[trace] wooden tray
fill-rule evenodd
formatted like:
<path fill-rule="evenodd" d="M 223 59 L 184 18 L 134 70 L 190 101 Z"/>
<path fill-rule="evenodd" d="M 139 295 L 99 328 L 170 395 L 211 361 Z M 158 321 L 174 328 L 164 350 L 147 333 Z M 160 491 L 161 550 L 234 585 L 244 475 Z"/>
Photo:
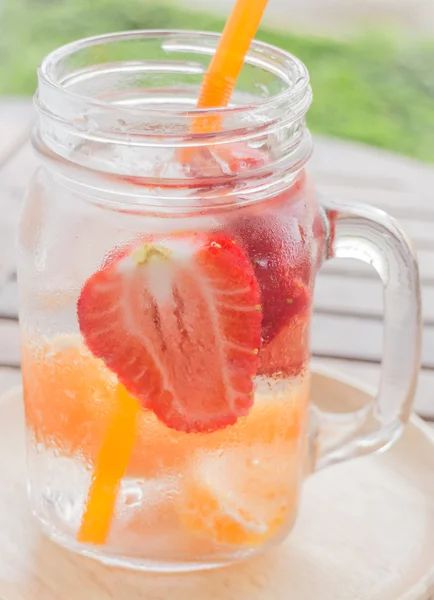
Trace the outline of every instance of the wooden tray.
<path fill-rule="evenodd" d="M 102 566 L 92 560 L 79 557 L 56 546 L 41 535 L 29 512 L 26 497 L 22 400 L 20 391 L 13 391 L 0 400 L 0 600 L 363 600 L 428 600 L 434 598 L 434 435 L 419 419 L 414 417 L 403 438 L 392 450 L 380 456 L 366 458 L 336 466 L 312 476 L 306 481 L 299 518 L 295 529 L 282 546 L 247 563 L 215 571 L 173 576 L 141 574 Z M 312 393 L 326 395 L 330 404 L 337 397 L 370 401 L 369 391 L 323 374 L 315 374 Z"/>

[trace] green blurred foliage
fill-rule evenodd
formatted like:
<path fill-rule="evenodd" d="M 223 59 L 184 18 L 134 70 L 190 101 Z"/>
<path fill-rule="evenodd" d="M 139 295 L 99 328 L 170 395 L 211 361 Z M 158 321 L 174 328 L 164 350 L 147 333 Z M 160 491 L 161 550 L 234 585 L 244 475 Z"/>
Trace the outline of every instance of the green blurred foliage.
<path fill-rule="evenodd" d="M 263 40 L 286 49 L 300 57 L 310 70 L 314 92 L 314 103 L 309 115 L 309 125 L 314 132 L 355 140 L 390 149 L 428 161 L 434 161 L 434 41 L 404 39 L 382 32 L 370 33 L 351 40 L 326 39 L 289 32 L 274 32 L 263 28 L 257 36 Z M 225 23 L 222 18 L 200 13 L 192 13 L 161 2 L 146 0 L 6 0 L 5 12 L 0 18 L 0 94 L 26 95 L 32 93 L 36 84 L 36 68 L 42 57 L 57 46 L 81 37 L 119 30 L 141 29 L 177 28 L 220 31 Z"/>

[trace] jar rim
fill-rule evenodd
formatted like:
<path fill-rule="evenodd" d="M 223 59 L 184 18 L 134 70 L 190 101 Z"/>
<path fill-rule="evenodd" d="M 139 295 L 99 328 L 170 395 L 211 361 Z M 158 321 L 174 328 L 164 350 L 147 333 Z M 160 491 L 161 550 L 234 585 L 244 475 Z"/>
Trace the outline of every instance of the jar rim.
<path fill-rule="evenodd" d="M 273 70 L 286 85 L 284 89 L 273 95 L 251 101 L 242 105 L 208 108 L 189 107 L 187 110 L 173 107 L 157 108 L 146 106 L 122 107 L 122 110 L 137 115 L 144 114 L 153 115 L 169 114 L 176 117 L 192 117 L 216 115 L 231 115 L 238 116 L 244 113 L 257 110 L 266 115 L 267 109 L 279 105 L 291 105 L 292 101 L 308 96 L 307 104 L 310 104 L 310 92 L 309 73 L 303 62 L 291 53 L 261 41 L 253 40 L 246 58 L 246 62 L 257 66 L 259 57 L 272 60 L 276 65 Z M 43 60 L 38 70 L 39 86 L 44 85 L 76 102 L 84 102 L 89 106 L 102 110 L 107 109 L 112 110 L 117 107 L 111 102 L 80 93 L 65 86 L 65 82 L 56 77 L 55 71 L 61 62 L 82 50 L 91 48 L 103 44 L 132 40 L 165 38 L 169 40 L 173 37 L 186 43 L 193 38 L 202 38 L 206 45 L 202 49 L 205 54 L 213 55 L 220 37 L 220 33 L 190 30 L 142 30 L 124 31 L 93 36 L 81 39 L 62 46 L 49 53 Z M 188 50 L 194 49 L 192 43 Z"/>
<path fill-rule="evenodd" d="M 140 30 L 105 34 L 79 40 L 56 49 L 44 59 L 39 70 L 39 86 L 34 100 L 39 116 L 34 137 L 35 145 L 48 160 L 64 159 L 94 173 L 102 173 L 154 185 L 155 179 L 174 189 L 185 185 L 199 189 L 211 186 L 228 186 L 255 190 L 261 181 L 274 188 L 273 180 L 281 178 L 283 186 L 286 177 L 300 169 L 310 156 L 312 146 L 305 120 L 312 96 L 307 69 L 300 60 L 288 52 L 262 42 L 253 42 L 245 60 L 247 71 L 228 107 L 196 109 L 197 95 L 209 62 L 217 47 L 221 35 L 214 33 L 183 30 Z M 240 151 L 245 148 L 256 159 L 246 160 Z M 179 168 L 179 158 L 189 155 L 184 168 Z M 203 117 L 205 128 L 193 127 Z"/>

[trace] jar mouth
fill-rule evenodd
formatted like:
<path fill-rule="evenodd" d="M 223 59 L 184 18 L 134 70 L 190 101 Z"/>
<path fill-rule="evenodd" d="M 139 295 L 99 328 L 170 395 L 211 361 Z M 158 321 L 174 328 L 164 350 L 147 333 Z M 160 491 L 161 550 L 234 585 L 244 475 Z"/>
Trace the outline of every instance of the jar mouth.
<path fill-rule="evenodd" d="M 77 108 L 106 112 L 110 117 L 117 108 L 123 114 L 123 120 L 136 122 L 137 118 L 159 124 L 160 128 L 154 126 L 152 134 L 168 135 L 168 126 L 176 121 L 180 130 L 183 123 L 187 127 L 194 118 L 212 116 L 223 117 L 226 132 L 239 128 L 242 123 L 260 122 L 262 126 L 271 123 L 285 106 L 296 112 L 306 112 L 311 102 L 311 94 L 308 71 L 303 63 L 290 53 L 259 41 L 253 41 L 245 61 L 246 67 L 251 69 L 250 77 L 259 73 L 266 74 L 266 83 L 258 82 L 256 87 L 259 95 L 244 95 L 245 101 L 236 100 L 225 107 L 198 109 L 195 105 L 196 95 L 194 91 L 188 101 L 192 106 L 177 106 L 167 98 L 162 106 L 152 105 L 152 98 L 145 102 L 128 94 L 128 88 L 108 90 L 91 84 L 92 79 L 101 75 L 101 67 L 105 77 L 113 77 L 117 66 L 123 66 L 123 76 L 130 81 L 146 70 L 169 76 L 177 72 L 192 79 L 202 78 L 206 71 L 207 64 L 215 52 L 220 36 L 216 33 L 191 31 L 163 30 L 140 30 L 136 31 L 119 32 L 86 38 L 63 46 L 50 53 L 43 61 L 38 71 L 39 87 L 36 97 L 36 106 L 42 113 L 50 113 L 58 118 L 67 120 L 71 115 L 65 114 L 60 105 L 53 106 L 53 96 L 62 95 L 63 103 L 69 103 Z M 152 46 L 159 47 L 158 58 L 150 58 L 145 55 Z M 127 133 L 144 134 L 143 126 L 139 126 L 136 131 L 130 126 Z M 125 85 L 125 81 L 117 81 L 118 87 Z M 180 57 L 187 55 L 187 59 L 181 64 Z M 160 61 L 161 69 L 157 68 L 156 61 Z M 142 45 L 144 50 L 142 59 L 140 54 Z"/>
<path fill-rule="evenodd" d="M 46 57 L 38 72 L 39 84 L 35 99 L 39 119 L 34 139 L 44 156 L 59 157 L 93 172 L 138 179 L 143 193 L 148 182 L 152 189 L 164 184 L 164 189 L 186 186 L 200 190 L 207 186 L 226 185 L 244 190 L 286 175 L 301 168 L 311 154 L 311 141 L 305 125 L 305 116 L 312 99 L 308 71 L 301 61 L 289 53 L 261 42 L 252 42 L 229 106 L 197 110 L 196 105 L 203 78 L 219 42 L 220 34 L 189 31 L 164 30 L 123 32 L 87 38 L 59 48 Z"/>

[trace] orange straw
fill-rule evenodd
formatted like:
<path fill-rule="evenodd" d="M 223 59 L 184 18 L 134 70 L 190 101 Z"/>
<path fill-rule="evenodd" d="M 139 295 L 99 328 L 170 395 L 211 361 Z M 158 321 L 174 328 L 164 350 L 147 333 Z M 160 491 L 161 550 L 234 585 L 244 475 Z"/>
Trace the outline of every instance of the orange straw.
<path fill-rule="evenodd" d="M 112 521 L 121 480 L 125 475 L 135 440 L 136 422 L 140 409 L 138 401 L 131 397 L 122 385 L 118 386 L 118 410 L 107 430 L 105 439 L 98 455 L 81 524 L 76 538 L 81 542 L 96 545 L 102 545 L 106 542 Z M 229 102 L 251 43 L 255 36 L 268 0 L 238 0 L 225 27 L 215 54 L 205 75 L 198 101 L 197 108 L 208 108 L 226 106 Z M 208 118 L 195 120 L 193 131 L 215 130 L 216 121 Z"/>
<path fill-rule="evenodd" d="M 267 5 L 268 0 L 237 0 L 231 15 L 225 27 L 215 54 L 205 75 L 198 101 L 197 108 L 207 108 L 227 106 L 229 102 L 244 63 L 245 57 L 258 29 L 263 14 Z"/>
<path fill-rule="evenodd" d="M 121 481 L 125 474 L 134 444 L 137 418 L 141 409 L 138 400 L 129 395 L 123 385 L 119 384 L 117 391 L 118 407 L 107 429 L 104 441 L 97 458 L 95 467 L 80 528 L 77 537 L 79 542 L 102 546 L 106 541 L 115 509 L 116 501 Z"/>
<path fill-rule="evenodd" d="M 227 22 L 212 60 L 205 74 L 196 108 L 215 108 L 227 106 L 234 90 L 239 76 L 244 63 L 245 57 L 256 34 L 263 14 L 269 0 L 237 0 L 233 10 Z M 194 120 L 192 130 L 196 133 L 202 133 L 216 131 L 220 128 L 221 119 L 217 116 L 211 117 L 199 117 Z M 183 157 L 188 158 L 188 151 Z"/>

